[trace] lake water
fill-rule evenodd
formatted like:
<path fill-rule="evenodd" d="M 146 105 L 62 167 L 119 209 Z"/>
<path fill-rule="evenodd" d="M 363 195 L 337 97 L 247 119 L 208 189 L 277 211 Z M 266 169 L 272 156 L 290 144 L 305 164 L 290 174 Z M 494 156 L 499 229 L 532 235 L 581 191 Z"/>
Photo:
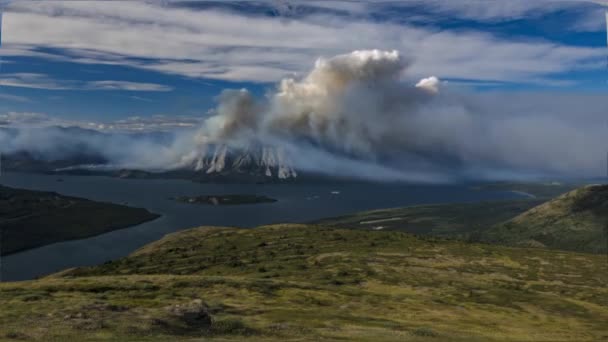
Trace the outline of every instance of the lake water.
<path fill-rule="evenodd" d="M 508 192 L 474 191 L 467 185 L 355 184 L 263 184 L 202 184 L 179 180 L 136 180 L 86 176 L 61 176 L 64 182 L 57 182 L 58 176 L 33 174 L 3 173 L 0 184 L 13 187 L 56 192 L 67 195 L 146 208 L 163 216 L 159 219 L 136 226 L 85 239 L 58 243 L 2 257 L 2 280 L 9 281 L 31 279 L 70 267 L 92 265 L 125 256 L 147 243 L 157 240 L 168 233 L 203 225 L 253 227 L 266 224 L 292 222 L 306 222 L 322 218 L 342 215 L 365 210 L 423 204 L 521 198 L 523 196 Z M 235 206 L 208 206 L 179 203 L 169 198 L 177 196 L 233 193 L 265 195 L 280 200 L 275 203 Z"/>

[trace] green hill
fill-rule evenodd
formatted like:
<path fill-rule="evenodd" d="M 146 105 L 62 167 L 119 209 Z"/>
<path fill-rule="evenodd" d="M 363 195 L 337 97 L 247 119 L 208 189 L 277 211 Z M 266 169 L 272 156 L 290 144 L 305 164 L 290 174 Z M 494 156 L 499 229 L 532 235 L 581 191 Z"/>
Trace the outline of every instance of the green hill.
<path fill-rule="evenodd" d="M 245 337 L 255 340 L 466 341 L 596 341 L 608 338 L 608 274 L 604 256 L 543 249 L 529 249 L 467 243 L 430 237 L 420 238 L 402 232 L 349 230 L 310 225 L 277 225 L 250 229 L 222 228 L 199 228 L 172 234 L 135 252 L 131 256 L 95 267 L 74 269 L 36 281 L 0 284 L 0 338 L 48 341 L 85 340 L 145 341 L 192 340 L 241 340 Z"/>
<path fill-rule="evenodd" d="M 545 202 L 545 199 L 527 199 L 525 200 L 503 201 L 493 201 L 473 203 L 458 203 L 419 205 L 400 208 L 394 208 L 366 211 L 339 217 L 323 219 L 313 223 L 330 226 L 356 229 L 401 231 L 415 234 L 428 235 L 464 239 L 469 239 L 472 233 L 488 229 L 496 224 L 504 222 L 521 214 L 532 208 Z"/>
<path fill-rule="evenodd" d="M 480 234 L 480 241 L 520 246 L 543 247 L 597 253 L 606 253 L 607 237 L 606 228 L 608 224 L 608 185 L 591 185 L 569 192 L 529 210 L 522 214 L 504 223 L 496 225 Z"/>
<path fill-rule="evenodd" d="M 158 218 L 158 215 L 141 208 L 136 208 L 110 203 L 97 202 L 85 199 L 61 195 L 57 193 L 10 188 L 0 185 L 0 224 L 1 256 L 53 243 L 69 240 L 81 239 L 132 226 Z"/>

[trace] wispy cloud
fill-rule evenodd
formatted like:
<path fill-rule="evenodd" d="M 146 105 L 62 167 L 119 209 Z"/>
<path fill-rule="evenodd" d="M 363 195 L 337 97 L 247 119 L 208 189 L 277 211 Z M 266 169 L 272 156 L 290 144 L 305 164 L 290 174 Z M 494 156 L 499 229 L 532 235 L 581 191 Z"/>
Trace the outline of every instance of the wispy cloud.
<path fill-rule="evenodd" d="M 43 2 L 45 3 L 16 3 L 5 18 L 7 54 L 93 64 L 115 64 L 181 76 L 237 81 L 274 82 L 287 75 L 307 70 L 315 58 L 366 48 L 397 49 L 412 60 L 411 74 L 415 77 L 435 75 L 445 78 L 492 81 L 527 82 L 531 79 L 542 80 L 551 75 L 594 66 L 593 61 L 603 60 L 605 52 L 601 49 L 562 45 L 543 40 L 533 41 L 510 40 L 470 29 L 453 32 L 393 23 L 380 22 L 357 16 L 351 18 L 339 15 L 315 14 L 291 18 L 287 21 L 275 17 L 255 16 L 242 12 L 207 9 L 203 11 L 177 7 L 162 7 L 152 3 L 135 2 Z M 480 1 L 433 1 L 425 5 L 452 15 L 489 20 L 527 15 L 541 6 L 518 0 L 513 2 L 493 2 L 491 6 L 480 6 Z M 360 2 L 333 2 L 323 5 L 338 8 L 342 6 L 362 8 Z M 46 47 L 57 48 L 61 52 L 42 51 Z"/>
<path fill-rule="evenodd" d="M 43 113 L 29 112 L 9 112 L 4 114 L 0 114 L 0 127 L 52 127 L 56 126 L 61 127 L 79 127 L 85 129 L 91 129 L 106 132 L 166 132 L 199 127 L 205 118 L 202 117 L 183 116 L 167 115 L 143 116 L 131 116 L 120 120 L 104 121 L 93 121 L 66 119 L 60 116 Z"/>
<path fill-rule="evenodd" d="M 4 114 L 0 114 L 0 125 L 8 126 L 31 125 L 37 125 L 48 121 L 51 119 L 46 114 L 27 112 L 11 112 Z"/>
<path fill-rule="evenodd" d="M 154 102 L 154 100 L 148 98 L 137 96 L 129 96 L 129 98 L 135 100 L 145 102 Z"/>
<path fill-rule="evenodd" d="M 104 81 L 94 81 L 86 83 L 86 88 L 94 90 L 116 90 L 139 91 L 162 92 L 171 91 L 172 87 L 164 85 L 149 83 L 118 81 L 106 80 Z"/>
<path fill-rule="evenodd" d="M 21 102 L 23 103 L 27 102 L 31 102 L 29 98 L 21 96 L 8 94 L 4 94 L 0 93 L 0 100 L 5 101 Z"/>
<path fill-rule="evenodd" d="M 6 87 L 13 87 L 37 89 L 62 90 L 72 88 L 66 82 L 58 81 L 48 77 L 47 75 L 34 73 L 13 73 L 11 74 L 0 74 L 0 85 Z"/>
<path fill-rule="evenodd" d="M 0 86 L 37 89 L 56 90 L 118 90 L 133 91 L 162 92 L 171 91 L 172 87 L 158 84 L 109 80 L 95 81 L 83 81 L 55 79 L 46 74 L 34 73 L 11 73 L 7 74 L 0 74 Z"/>

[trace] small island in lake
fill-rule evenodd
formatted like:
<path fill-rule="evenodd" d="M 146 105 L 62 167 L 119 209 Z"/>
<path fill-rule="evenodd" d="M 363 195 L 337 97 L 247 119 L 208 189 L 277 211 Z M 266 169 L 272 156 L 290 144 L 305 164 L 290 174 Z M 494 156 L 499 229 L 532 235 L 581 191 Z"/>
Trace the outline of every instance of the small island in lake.
<path fill-rule="evenodd" d="M 190 196 L 180 196 L 173 199 L 179 202 L 193 204 L 216 205 L 239 205 L 263 203 L 270 203 L 277 202 L 277 200 L 266 196 L 242 194 L 229 194 L 227 195 L 212 195 Z"/>

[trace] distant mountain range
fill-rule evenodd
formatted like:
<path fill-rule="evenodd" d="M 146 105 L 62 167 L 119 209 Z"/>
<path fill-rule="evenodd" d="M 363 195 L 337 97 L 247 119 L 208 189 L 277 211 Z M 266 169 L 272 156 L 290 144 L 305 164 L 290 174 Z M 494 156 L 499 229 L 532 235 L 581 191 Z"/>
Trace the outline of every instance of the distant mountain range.
<path fill-rule="evenodd" d="M 114 167 L 102 156 L 91 154 L 75 154 L 59 159 L 46 159 L 28 152 L 20 152 L 2 155 L 2 169 L 7 171 L 60 174 L 87 175 L 107 175 L 120 178 L 172 178 L 189 179 L 202 182 L 229 182 L 233 181 L 242 182 L 268 182 L 287 181 L 296 179 L 298 175 L 291 160 L 283 150 L 265 146 L 257 146 L 244 149 L 237 149 L 222 145 L 208 145 L 196 158 L 180 167 L 168 170 L 158 171 L 151 171 Z"/>
<path fill-rule="evenodd" d="M 42 158 L 29 152 L 21 151 L 14 153 L 2 155 L 2 170 L 5 171 L 30 172 L 39 173 L 51 173 L 57 170 L 66 169 L 78 166 L 79 165 L 102 165 L 108 162 L 107 160 L 101 156 L 85 154 L 73 155 L 69 157 L 49 160 Z"/>

